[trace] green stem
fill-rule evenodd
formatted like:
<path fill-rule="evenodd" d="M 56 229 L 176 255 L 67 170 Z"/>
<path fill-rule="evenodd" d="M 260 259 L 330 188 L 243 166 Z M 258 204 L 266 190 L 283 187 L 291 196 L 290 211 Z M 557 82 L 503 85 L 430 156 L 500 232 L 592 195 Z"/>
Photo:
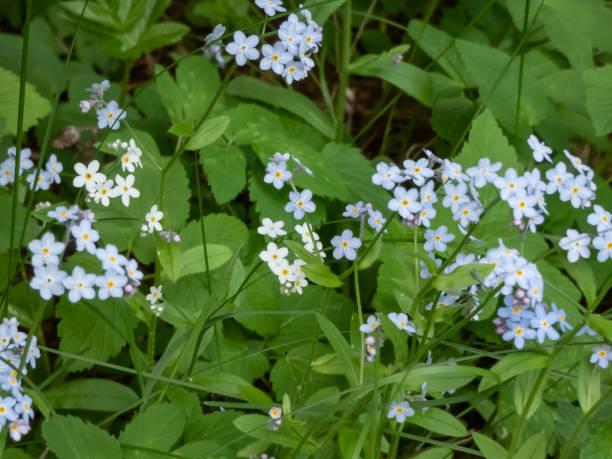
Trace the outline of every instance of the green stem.
<path fill-rule="evenodd" d="M 356 267 L 353 271 L 354 275 L 354 284 L 356 300 L 358 310 L 358 314 L 359 324 L 365 323 L 364 322 L 361 299 L 360 292 L 358 274 L 358 270 Z M 360 332 L 361 342 L 360 371 L 359 385 L 363 384 L 364 372 L 365 350 L 365 334 Z"/>
<path fill-rule="evenodd" d="M 351 47 L 351 18 L 352 0 L 346 0 L 344 8 L 343 26 L 341 59 L 341 68 L 339 88 L 337 104 L 337 126 L 336 139 L 338 142 L 342 141 L 344 134 L 344 119 L 346 99 L 346 91 L 348 86 L 349 76 L 349 71 Z"/>
<path fill-rule="evenodd" d="M 199 151 L 195 151 L 195 157 L 194 166 L 196 178 L 199 214 L 200 220 L 200 229 L 203 248 L 203 252 L 205 264 L 205 276 L 207 288 L 210 296 L 212 296 L 212 288 L 213 284 L 211 278 L 209 262 L 206 233 L 203 210 L 201 185 L 200 180 L 199 157 Z"/>
<path fill-rule="evenodd" d="M 134 59 L 128 59 L 124 65 L 124 70 L 122 78 L 120 85 L 121 89 L 120 97 L 119 102 L 119 106 L 123 106 L 126 96 L 128 92 L 129 81 L 131 73 L 134 63 Z"/>
<path fill-rule="evenodd" d="M 515 115 L 514 126 L 514 136 L 516 140 L 518 132 L 519 118 L 521 102 L 522 88 L 523 79 L 524 57 L 524 53 L 521 49 L 519 60 L 519 71 L 518 82 L 517 95 Z M 525 5 L 524 11 L 523 26 L 523 33 L 525 37 L 527 34 L 528 21 L 530 6 L 530 0 L 526 0 Z"/>

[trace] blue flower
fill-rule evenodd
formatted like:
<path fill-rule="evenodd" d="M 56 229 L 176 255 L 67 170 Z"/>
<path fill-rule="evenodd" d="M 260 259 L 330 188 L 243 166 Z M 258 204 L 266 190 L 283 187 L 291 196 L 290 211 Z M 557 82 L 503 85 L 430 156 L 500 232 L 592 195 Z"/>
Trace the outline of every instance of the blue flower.
<path fill-rule="evenodd" d="M 386 220 L 380 211 L 376 210 L 369 209 L 368 212 L 369 216 L 368 221 L 369 226 L 376 230 L 378 232 L 381 230 L 386 222 Z"/>
<path fill-rule="evenodd" d="M 69 220 L 76 220 L 77 216 L 78 208 L 76 207 L 67 208 L 64 206 L 59 206 L 53 210 L 48 212 L 46 216 L 56 219 L 58 222 L 63 223 Z"/>
<path fill-rule="evenodd" d="M 355 260 L 357 255 L 356 249 L 362 246 L 361 240 L 353 235 L 352 231 L 347 229 L 343 231 L 341 235 L 337 235 L 332 238 L 331 243 L 334 248 L 333 256 L 336 260 L 345 257 L 349 260 Z"/>
<path fill-rule="evenodd" d="M 108 270 L 103 276 L 97 276 L 96 283 L 99 288 L 98 295 L 101 300 L 106 300 L 109 296 L 119 298 L 123 296 L 123 288 L 127 282 L 127 278 L 112 270 Z"/>
<path fill-rule="evenodd" d="M 45 166 L 46 170 L 50 174 L 53 181 L 58 184 L 62 181 L 59 174 L 63 171 L 63 164 L 57 160 L 56 154 L 51 154 Z"/>
<path fill-rule="evenodd" d="M 262 47 L 262 53 L 263 57 L 260 62 L 260 70 L 267 70 L 272 69 L 277 75 L 282 75 L 285 65 L 292 60 L 291 54 L 287 52 L 284 44 L 279 41 L 272 46 L 265 43 Z"/>
<path fill-rule="evenodd" d="M 595 363 L 604 369 L 608 367 L 609 361 L 612 361 L 612 348 L 608 345 L 605 345 L 593 348 L 593 353 L 590 359 L 590 363 Z"/>
<path fill-rule="evenodd" d="M 87 220 L 83 220 L 77 225 L 72 225 L 70 228 L 72 234 L 75 239 L 77 252 L 85 250 L 91 254 L 96 255 L 96 247 L 95 242 L 99 241 L 99 233 L 91 227 L 91 223 Z"/>
<path fill-rule="evenodd" d="M 61 296 L 64 292 L 63 281 L 67 275 L 67 273 L 59 270 L 57 266 L 53 265 L 41 266 L 34 269 L 34 277 L 30 280 L 30 285 L 33 289 L 38 290 L 40 295 L 43 299 L 48 300 L 53 296 Z"/>
<path fill-rule="evenodd" d="M 65 247 L 65 244 L 61 242 L 56 242 L 55 237 L 52 232 L 46 232 L 40 240 L 32 240 L 28 245 L 29 250 L 32 252 L 32 264 L 35 268 L 44 265 L 58 265 L 60 260 L 59 256 L 63 251 Z"/>
<path fill-rule="evenodd" d="M 16 401 L 13 397 L 3 397 L 5 398 L 0 397 L 0 428 L 4 427 L 6 421 L 15 421 L 18 417 L 17 413 L 13 409 L 15 405 Z"/>
<path fill-rule="evenodd" d="M 292 173 L 287 170 L 287 166 L 285 162 L 278 163 L 274 162 L 269 162 L 266 168 L 267 172 L 264 177 L 264 183 L 271 183 L 275 188 L 280 190 L 283 187 L 284 183 L 292 178 Z"/>
<path fill-rule="evenodd" d="M 312 193 L 308 188 L 300 192 L 293 191 L 289 193 L 289 197 L 290 201 L 286 204 L 285 209 L 286 212 L 292 212 L 295 219 L 299 220 L 303 218 L 306 212 L 311 213 L 316 210 L 316 206 L 312 199 Z"/>
<path fill-rule="evenodd" d="M 123 265 L 127 264 L 127 259 L 122 255 L 118 253 L 117 247 L 111 244 L 107 244 L 105 248 L 98 248 L 96 251 L 96 257 L 102 262 L 102 266 L 104 270 L 112 270 L 120 274 L 124 273 Z"/>
<path fill-rule="evenodd" d="M 241 31 L 236 31 L 234 34 L 234 41 L 230 43 L 226 46 L 226 51 L 230 54 L 235 56 L 237 65 L 242 66 L 246 64 L 247 60 L 254 60 L 259 58 L 259 52 L 256 48 L 259 42 L 259 38 L 255 35 L 251 35 L 248 37 Z"/>
<path fill-rule="evenodd" d="M 552 310 L 556 313 L 559 325 L 562 331 L 570 330 L 573 328 L 566 320 L 566 314 L 564 310 L 562 309 L 558 309 L 555 303 L 551 303 Z"/>
<path fill-rule="evenodd" d="M 514 344 L 517 349 L 522 349 L 524 346 L 525 339 L 532 339 L 536 337 L 536 332 L 532 329 L 528 328 L 524 323 L 520 322 L 520 323 L 511 324 L 511 329 L 507 331 L 502 335 L 502 339 L 506 341 L 514 340 Z"/>
<path fill-rule="evenodd" d="M 63 280 L 64 287 L 69 291 L 68 296 L 69 301 L 73 303 L 78 302 L 81 298 L 92 299 L 95 297 L 95 291 L 93 287 L 96 282 L 96 274 L 87 274 L 82 267 L 76 266 L 73 270 L 72 275 Z"/>
<path fill-rule="evenodd" d="M 537 338 L 539 343 L 542 343 L 547 335 L 550 340 L 555 340 L 559 339 L 559 333 L 554 329 L 553 324 L 557 322 L 557 317 L 556 313 L 552 311 L 547 313 L 541 304 L 538 304 L 535 309 L 535 317 L 531 321 L 531 327 L 535 328 L 537 332 Z"/>

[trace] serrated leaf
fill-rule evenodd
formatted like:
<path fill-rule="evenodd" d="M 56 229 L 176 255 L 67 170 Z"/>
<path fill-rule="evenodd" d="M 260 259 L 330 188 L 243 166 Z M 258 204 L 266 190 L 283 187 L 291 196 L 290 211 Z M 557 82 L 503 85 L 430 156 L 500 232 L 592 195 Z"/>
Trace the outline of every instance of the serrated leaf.
<path fill-rule="evenodd" d="M 246 159 L 241 149 L 238 146 L 217 144 L 208 147 L 200 152 L 200 163 L 205 171 L 214 196 L 218 204 L 223 204 L 231 201 L 243 190 L 246 184 Z"/>
<path fill-rule="evenodd" d="M 17 135 L 18 108 L 19 103 L 20 81 L 18 75 L 11 72 L 0 67 L 0 106 L 2 109 L 0 116 L 5 121 L 4 130 L 10 134 Z M 25 132 L 35 125 L 39 119 L 43 118 L 51 111 L 51 106 L 48 100 L 39 95 L 31 84 L 26 83 L 25 92 L 25 100 L 23 120 L 23 131 Z"/>
<path fill-rule="evenodd" d="M 142 412 L 135 416 L 120 435 L 119 440 L 123 448 L 123 459 L 151 459 L 159 457 L 158 453 L 134 448 L 129 448 L 123 445 L 131 445 L 166 452 L 182 435 L 185 422 L 183 411 L 180 407 L 169 403 L 155 403 L 150 405 Z"/>
<path fill-rule="evenodd" d="M 109 412 L 120 411 L 134 404 L 139 399 L 136 393 L 128 387 L 111 380 L 90 378 L 92 379 L 80 379 L 63 383 L 59 386 L 54 387 L 49 389 L 44 392 L 45 397 L 53 406 L 57 410 L 61 409 L 72 410 L 87 410 Z"/>
<path fill-rule="evenodd" d="M 58 459 L 99 459 L 118 458 L 122 457 L 119 442 L 105 431 L 92 424 L 85 424 L 81 419 L 71 416 L 61 416 L 57 415 L 44 422 L 42 428 L 42 434 L 47 443 L 48 448 L 57 455 Z"/>
<path fill-rule="evenodd" d="M 456 290 L 461 289 L 480 282 L 490 274 L 493 270 L 494 266 L 490 264 L 476 263 L 459 266 L 452 272 L 448 274 L 440 274 L 435 277 L 433 281 L 433 286 L 437 289 L 441 291 Z"/>
<path fill-rule="evenodd" d="M 583 77 L 587 85 L 586 90 L 586 108 L 594 126 L 596 135 L 604 135 L 612 132 L 612 65 L 605 65 L 607 66 L 583 71 Z"/>
<path fill-rule="evenodd" d="M 189 32 L 190 28 L 186 25 L 175 22 L 163 22 L 150 25 L 139 38 L 137 48 L 140 53 L 144 54 L 156 49 L 176 43 L 185 35 Z"/>

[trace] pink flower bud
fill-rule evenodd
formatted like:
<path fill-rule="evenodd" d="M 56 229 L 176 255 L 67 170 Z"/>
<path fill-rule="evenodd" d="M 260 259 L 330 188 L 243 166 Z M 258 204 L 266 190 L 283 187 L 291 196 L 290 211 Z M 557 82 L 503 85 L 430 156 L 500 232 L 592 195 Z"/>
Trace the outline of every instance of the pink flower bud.
<path fill-rule="evenodd" d="M 515 297 L 520 299 L 521 297 L 522 299 L 525 295 L 525 291 L 521 289 L 518 289 L 515 293 Z"/>
<path fill-rule="evenodd" d="M 492 320 L 493 324 L 498 325 L 496 326 L 501 326 L 503 324 L 503 320 L 500 318 L 498 317 Z"/>
<path fill-rule="evenodd" d="M 174 234 L 173 238 L 174 242 L 180 242 L 181 239 L 179 234 Z"/>
<path fill-rule="evenodd" d="M 530 298 L 526 297 L 522 299 L 523 303 L 523 304 L 527 305 L 530 304 L 531 300 Z"/>
<path fill-rule="evenodd" d="M 499 334 L 501 334 L 505 333 L 506 329 L 503 327 L 499 327 L 496 329 L 496 333 Z"/>

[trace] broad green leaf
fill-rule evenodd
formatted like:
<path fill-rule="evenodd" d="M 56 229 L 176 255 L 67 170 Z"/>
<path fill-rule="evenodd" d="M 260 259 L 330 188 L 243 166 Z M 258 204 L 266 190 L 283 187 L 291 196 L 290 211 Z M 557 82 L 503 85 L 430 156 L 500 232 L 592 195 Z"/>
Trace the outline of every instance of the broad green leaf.
<path fill-rule="evenodd" d="M 463 133 L 465 128 L 471 121 L 477 109 L 476 105 L 462 94 L 456 95 L 442 95 L 434 100 L 432 108 L 431 125 L 438 135 L 449 142 L 457 142 Z"/>
<path fill-rule="evenodd" d="M 585 33 L 576 27 L 575 18 L 566 16 L 563 10 L 555 7 L 555 2 L 548 2 L 544 6 L 539 16 L 543 23 L 552 45 L 567 57 L 572 67 L 579 70 L 593 67 L 593 50 L 592 45 Z"/>
<path fill-rule="evenodd" d="M 451 414 L 439 408 L 431 407 L 421 414 L 419 410 L 412 416 L 407 418 L 407 422 L 420 426 L 429 431 L 453 437 L 460 437 L 467 436 L 468 433 L 464 425 L 456 418 Z"/>
<path fill-rule="evenodd" d="M 586 414 L 597 402 L 601 396 L 601 385 L 600 381 L 601 377 L 598 366 L 590 363 L 585 359 L 581 359 L 577 387 L 579 405 Z"/>
<path fill-rule="evenodd" d="M 308 263 L 302 266 L 302 268 L 308 279 L 315 283 L 324 287 L 334 288 L 339 287 L 344 284 L 331 270 L 328 266 L 319 262 L 317 263 Z"/>
<path fill-rule="evenodd" d="M 123 410 L 138 401 L 138 396 L 133 390 L 126 386 L 114 381 L 105 379 L 79 379 L 63 383 L 44 392 L 45 397 L 52 405 L 57 410 L 63 409 L 68 410 L 84 410 L 112 412 Z"/>
<path fill-rule="evenodd" d="M 590 326 L 602 336 L 608 340 L 612 340 L 612 321 L 601 316 L 597 314 L 593 314 L 588 317 L 587 321 Z"/>
<path fill-rule="evenodd" d="M 239 76 L 231 81 L 226 90 L 228 94 L 239 97 L 258 101 L 272 106 L 278 109 L 283 109 L 297 116 L 305 121 L 315 128 L 325 136 L 330 139 L 335 137 L 335 132 L 331 120 L 328 115 L 322 112 L 314 102 L 309 98 L 298 92 L 279 86 L 274 86 L 253 77 L 247 76 Z"/>
<path fill-rule="evenodd" d="M 210 244 L 216 244 L 228 247 L 234 252 L 247 243 L 249 236 L 247 226 L 238 218 L 222 213 L 216 214 L 209 214 L 204 217 L 204 224 L 206 236 L 206 242 Z M 201 225 L 200 220 L 193 220 L 180 232 L 181 240 L 180 244 L 183 252 L 197 245 L 203 244 L 201 233 Z"/>
<path fill-rule="evenodd" d="M 204 374 L 193 376 L 193 382 L 202 387 L 209 392 L 232 398 L 243 399 L 242 392 L 243 388 L 250 386 L 249 382 L 238 376 L 223 372 L 213 374 Z"/>
<path fill-rule="evenodd" d="M 543 298 L 545 302 L 549 304 L 554 303 L 567 313 L 567 321 L 573 325 L 581 319 L 582 315 L 580 311 L 581 306 L 579 302 L 582 296 L 579 290 L 571 280 L 559 270 L 553 267 L 547 262 L 543 260 L 538 260 L 536 265 L 544 280 L 544 287 Z"/>
<path fill-rule="evenodd" d="M 4 450 L 3 455 L 3 459 L 32 459 L 32 457 L 22 450 L 18 449 L 11 448 L 9 449 Z"/>
<path fill-rule="evenodd" d="M 480 282 L 490 274 L 494 268 L 492 264 L 473 263 L 475 264 L 470 264 L 458 266 L 454 271 L 448 274 L 441 274 L 436 276 L 433 281 L 433 286 L 437 289 L 441 291 L 455 290 L 462 289 L 466 287 Z"/>
<path fill-rule="evenodd" d="M 205 171 L 214 196 L 218 204 L 224 204 L 233 200 L 244 188 L 246 184 L 246 159 L 241 149 L 233 145 L 216 144 L 208 147 L 200 151 L 200 163 Z"/>
<path fill-rule="evenodd" d="M 489 369 L 492 373 L 498 376 L 498 380 L 491 378 L 484 377 L 481 381 L 478 390 L 480 392 L 484 391 L 494 386 L 499 382 L 504 382 L 526 371 L 543 368 L 547 365 L 550 359 L 548 355 L 529 352 L 517 352 L 507 355 Z"/>
<path fill-rule="evenodd" d="M 178 244 L 171 242 L 166 242 L 163 238 L 158 238 L 157 249 L 157 257 L 162 267 L 164 276 L 174 281 L 181 276 L 181 261 L 182 255 L 180 246 Z"/>
<path fill-rule="evenodd" d="M 305 248 L 303 244 L 292 240 L 285 240 L 283 243 L 296 255 L 301 259 L 307 263 L 312 264 L 320 264 L 321 262 L 320 258 L 315 254 L 310 252 Z"/>
<path fill-rule="evenodd" d="M 327 19 L 344 4 L 346 0 L 331 0 L 324 2 L 319 1 L 321 0 L 306 0 L 303 5 L 310 10 L 316 23 L 323 26 Z"/>
<path fill-rule="evenodd" d="M 252 386 L 246 386 L 239 388 L 241 394 L 244 399 L 251 404 L 270 405 L 270 406 L 274 404 L 274 401 L 266 393 L 259 389 Z"/>
<path fill-rule="evenodd" d="M 586 83 L 586 108 L 595 128 L 596 135 L 604 135 L 612 132 L 612 65 L 606 65 L 606 66 L 590 70 L 583 71 L 583 77 Z"/>
<path fill-rule="evenodd" d="M 206 271 L 206 265 L 204 255 L 203 245 L 198 245 L 187 250 L 181 254 L 180 263 L 180 275 L 183 276 Z M 209 270 L 211 271 L 218 268 L 230 260 L 232 253 L 229 248 L 221 245 L 213 244 L 206 244 L 207 248 Z"/>
<path fill-rule="evenodd" d="M 228 443 L 241 433 L 233 426 L 233 420 L 243 414 L 229 409 L 224 411 L 215 411 L 204 414 L 199 412 L 196 419 L 190 419 L 185 427 L 184 438 L 185 443 L 190 443 L 195 441 L 213 438 L 221 443 Z"/>
<path fill-rule="evenodd" d="M 176 43 L 185 35 L 189 32 L 190 28 L 186 25 L 175 22 L 160 22 L 152 25 L 145 29 L 138 41 L 138 50 L 142 55 L 156 49 Z"/>
<path fill-rule="evenodd" d="M 547 441 L 546 436 L 542 433 L 537 433 L 532 436 L 525 441 L 515 454 L 513 459 L 546 459 L 547 455 L 546 453 Z"/>
<path fill-rule="evenodd" d="M 427 390 L 430 392 L 438 392 L 452 390 L 466 385 L 477 376 L 483 376 L 496 377 L 490 371 L 472 366 L 436 364 L 412 368 L 404 372 L 400 372 L 388 377 L 383 380 L 385 384 L 397 382 L 402 382 L 402 387 L 410 391 L 420 391 L 423 382 L 427 382 Z"/>
<path fill-rule="evenodd" d="M 219 116 L 214 118 L 208 119 L 203 123 L 187 143 L 186 150 L 199 150 L 213 143 L 221 137 L 229 124 L 230 119 L 226 116 Z"/>
<path fill-rule="evenodd" d="M 514 386 L 514 404 L 517 414 L 521 415 L 527 407 L 527 403 L 533 391 L 536 391 L 529 406 L 526 419 L 527 418 L 531 417 L 542 403 L 542 393 L 546 382 L 545 378 L 537 388 L 535 386 L 539 372 L 536 370 L 530 370 L 530 371 L 522 373 L 513 380 Z"/>
<path fill-rule="evenodd" d="M 124 445 L 138 446 L 163 452 L 167 452 L 170 448 L 182 435 L 185 422 L 183 411 L 180 407 L 169 403 L 155 403 L 150 405 L 142 412 L 136 415 L 119 436 L 119 440 L 123 448 L 123 459 L 151 459 L 159 457 L 158 453 L 126 447 Z"/>
<path fill-rule="evenodd" d="M 507 457 L 508 451 L 495 441 L 488 437 L 479 433 L 475 432 L 471 434 L 479 449 L 484 455 L 486 459 L 498 459 Z"/>
<path fill-rule="evenodd" d="M 274 312 L 280 309 L 279 302 L 279 283 L 277 277 L 272 275 L 264 278 L 250 286 L 245 292 L 239 295 L 235 301 L 236 311 L 235 309 L 236 320 L 242 324 L 247 329 L 255 332 L 261 336 L 272 336 L 278 333 L 282 318 L 277 314 L 264 314 L 264 311 Z M 265 265 L 262 269 L 268 269 Z"/>
<path fill-rule="evenodd" d="M 330 344 L 336 353 L 343 367 L 350 386 L 356 386 L 358 383 L 357 371 L 353 362 L 354 353 L 349 344 L 334 324 L 326 318 L 320 314 L 317 314 L 317 319 L 323 333 L 327 338 Z"/>
<path fill-rule="evenodd" d="M 99 459 L 122 458 L 121 449 L 118 441 L 103 430 L 91 423 L 85 424 L 81 419 L 71 416 L 57 416 L 50 418 L 42 424 L 42 436 L 47 442 L 48 448 L 57 455 L 58 459 Z"/>
<path fill-rule="evenodd" d="M 2 109 L 0 116 L 5 121 L 4 130 L 10 134 L 17 135 L 17 127 L 20 83 L 19 76 L 0 67 L 0 105 Z M 38 94 L 34 87 L 30 84 L 26 82 L 24 111 L 23 122 L 23 131 L 27 132 L 30 128 L 36 124 L 39 119 L 43 118 L 50 112 L 51 108 L 49 101 Z"/>
<path fill-rule="evenodd" d="M 380 255 L 382 247 L 382 242 L 383 238 L 379 238 L 363 259 L 359 262 L 358 267 L 359 270 L 363 270 L 368 268 L 374 264 Z"/>
<path fill-rule="evenodd" d="M 433 83 L 428 73 L 418 67 L 408 63 L 400 62 L 396 62 L 391 54 L 387 53 L 379 55 L 365 55 L 352 62 L 349 68 L 350 73 L 358 75 L 381 78 L 397 87 L 424 105 L 430 107 L 433 102 Z"/>
<path fill-rule="evenodd" d="M 102 361 L 106 361 L 117 354 L 127 342 L 127 335 L 135 326 L 135 318 L 123 300 L 112 298 L 103 301 L 95 299 L 91 300 L 83 299 L 77 303 L 69 303 L 67 296 L 63 296 L 57 305 L 56 316 L 60 321 L 58 328 L 58 335 L 60 339 L 60 350 Z M 72 361 L 70 367 L 70 371 L 76 371 L 91 367 L 93 364 L 80 361 Z"/>

